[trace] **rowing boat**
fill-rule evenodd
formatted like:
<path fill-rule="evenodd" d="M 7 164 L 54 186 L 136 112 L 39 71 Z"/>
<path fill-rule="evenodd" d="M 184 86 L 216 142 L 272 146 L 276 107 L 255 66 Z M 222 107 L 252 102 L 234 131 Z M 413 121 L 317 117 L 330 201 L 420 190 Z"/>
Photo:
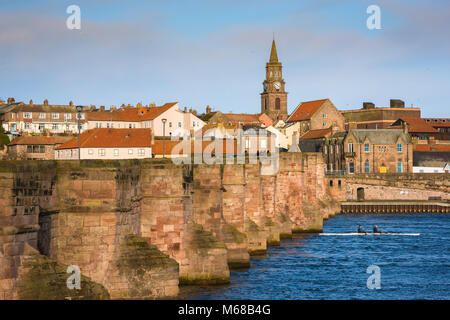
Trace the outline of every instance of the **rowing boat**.
<path fill-rule="evenodd" d="M 357 236 L 374 235 L 378 235 L 399 236 L 418 236 L 421 234 L 419 233 L 321 233 L 318 235 L 329 236 Z"/>

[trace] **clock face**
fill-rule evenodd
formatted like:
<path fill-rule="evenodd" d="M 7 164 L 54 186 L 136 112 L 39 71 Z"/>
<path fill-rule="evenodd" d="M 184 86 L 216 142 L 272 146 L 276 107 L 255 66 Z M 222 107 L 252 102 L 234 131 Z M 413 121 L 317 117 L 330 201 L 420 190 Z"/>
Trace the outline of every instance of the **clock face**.
<path fill-rule="evenodd" d="M 275 82 L 274 85 L 275 89 L 279 90 L 281 87 L 281 83 L 279 82 Z"/>

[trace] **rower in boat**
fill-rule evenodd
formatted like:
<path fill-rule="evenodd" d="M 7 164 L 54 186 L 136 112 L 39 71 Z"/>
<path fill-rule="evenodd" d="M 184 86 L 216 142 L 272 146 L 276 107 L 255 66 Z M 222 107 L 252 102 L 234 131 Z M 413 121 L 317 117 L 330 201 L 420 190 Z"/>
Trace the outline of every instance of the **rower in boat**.
<path fill-rule="evenodd" d="M 367 233 L 362 227 L 360 224 L 358 228 L 358 233 Z"/>
<path fill-rule="evenodd" d="M 373 233 L 382 233 L 382 231 L 378 229 L 378 227 L 376 224 L 373 229 Z"/>

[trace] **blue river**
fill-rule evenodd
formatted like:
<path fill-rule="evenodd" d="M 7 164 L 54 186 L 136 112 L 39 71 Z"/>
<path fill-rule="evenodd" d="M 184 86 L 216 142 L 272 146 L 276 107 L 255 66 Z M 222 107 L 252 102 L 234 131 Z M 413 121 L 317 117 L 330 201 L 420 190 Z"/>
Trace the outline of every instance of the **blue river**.
<path fill-rule="evenodd" d="M 359 223 L 369 232 L 376 223 L 382 231 L 397 233 L 420 233 L 420 236 L 348 236 L 294 235 L 293 239 L 282 240 L 280 247 L 270 247 L 265 257 L 251 258 L 251 269 L 232 271 L 230 285 L 203 287 L 191 286 L 181 287 L 179 299 L 287 299 L 291 300 L 346 299 L 450 299 L 450 216 L 446 214 L 342 214 L 324 222 L 324 233 L 341 233 L 356 232 Z M 380 289 L 369 289 L 367 283 L 372 273 L 367 273 L 367 268 L 372 265 L 379 266 Z"/>

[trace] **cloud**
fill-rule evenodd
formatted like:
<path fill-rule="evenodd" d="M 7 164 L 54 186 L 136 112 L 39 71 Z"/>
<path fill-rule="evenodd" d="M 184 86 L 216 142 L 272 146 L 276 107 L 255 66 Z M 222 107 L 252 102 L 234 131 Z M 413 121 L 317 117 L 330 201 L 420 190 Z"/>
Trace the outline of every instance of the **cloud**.
<path fill-rule="evenodd" d="M 200 28 L 206 28 L 201 34 L 188 34 L 173 18 L 175 13 L 159 7 L 150 13 L 134 8 L 120 19 L 94 18 L 93 9 L 101 10 L 98 4 L 90 8 L 83 18 L 81 31 L 65 28 L 65 17 L 23 10 L 0 13 L 0 41 L 2 48 L 0 67 L 2 95 L 13 96 L 23 100 L 49 98 L 50 102 L 61 103 L 71 100 L 77 103 L 104 105 L 127 103 L 179 101 L 184 105 L 203 109 L 206 104 L 237 112 L 258 112 L 265 64 L 268 59 L 272 32 L 276 34 L 279 57 L 283 63 L 290 110 L 301 101 L 325 97 L 330 98 L 340 108 L 359 107 L 362 101 L 371 100 L 380 105 L 387 105 L 389 98 L 400 98 L 411 104 L 424 106 L 443 117 L 446 111 L 440 102 L 450 98 L 445 85 L 448 81 L 450 44 L 446 34 L 450 21 L 448 5 L 379 1 L 382 11 L 382 30 L 370 31 L 365 28 L 366 12 L 360 2 L 346 1 L 344 9 L 325 0 L 276 14 L 284 14 L 282 22 L 271 23 L 266 16 L 249 22 L 244 19 L 237 22 L 213 27 L 210 19 L 205 23 L 201 18 L 207 15 L 228 14 L 233 21 L 232 10 L 218 13 L 217 8 L 188 18 Z M 339 18 L 348 20 L 338 24 Z M 129 18 L 134 11 L 137 17 Z M 121 1 L 111 1 L 116 6 Z"/>

